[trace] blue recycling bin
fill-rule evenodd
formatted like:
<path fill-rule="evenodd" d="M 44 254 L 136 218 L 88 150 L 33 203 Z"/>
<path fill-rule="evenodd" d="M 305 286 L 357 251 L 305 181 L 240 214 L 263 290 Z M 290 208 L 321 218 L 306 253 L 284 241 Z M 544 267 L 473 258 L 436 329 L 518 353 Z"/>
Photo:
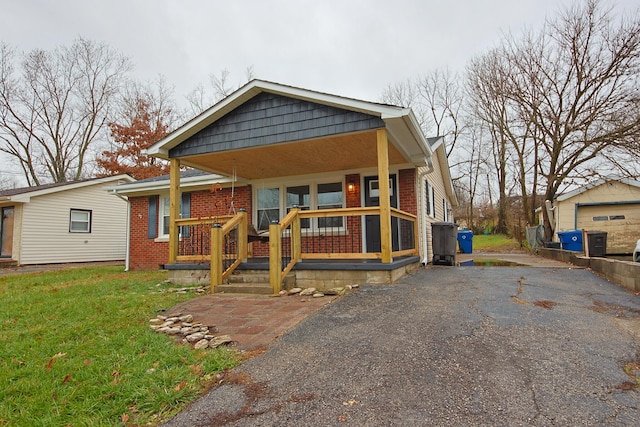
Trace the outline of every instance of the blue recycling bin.
<path fill-rule="evenodd" d="M 457 239 L 459 247 L 461 253 L 467 254 L 471 254 L 473 245 L 472 243 L 473 239 L 473 232 L 470 230 L 465 230 L 461 231 L 458 231 Z"/>
<path fill-rule="evenodd" d="M 563 250 L 582 252 L 583 250 L 583 234 L 582 230 L 571 230 L 567 231 L 561 231 L 557 232 Z"/>

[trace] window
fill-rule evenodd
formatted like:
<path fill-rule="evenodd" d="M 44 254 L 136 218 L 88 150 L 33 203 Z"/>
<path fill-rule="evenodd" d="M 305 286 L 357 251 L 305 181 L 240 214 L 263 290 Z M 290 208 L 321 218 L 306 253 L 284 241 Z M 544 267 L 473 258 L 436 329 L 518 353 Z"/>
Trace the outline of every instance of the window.
<path fill-rule="evenodd" d="M 69 232 L 78 233 L 91 233 L 91 224 L 92 210 L 72 209 L 70 211 L 70 219 Z"/>
<path fill-rule="evenodd" d="M 282 186 L 267 188 L 259 188 L 255 190 L 256 222 L 256 230 L 261 231 L 268 231 L 270 222 L 281 220 L 296 204 L 301 210 L 342 208 L 344 204 L 344 197 L 343 182 L 327 182 L 290 186 Z M 318 218 L 317 220 L 301 219 L 301 227 L 308 230 L 315 228 L 344 227 L 344 219 L 341 215 L 336 217 Z"/>
<path fill-rule="evenodd" d="M 292 207 L 296 205 L 302 210 L 310 210 L 310 189 L 309 185 L 305 185 L 301 186 L 287 187 L 286 190 L 286 200 L 287 214 Z M 303 229 L 310 228 L 310 221 L 307 217 L 301 220 L 301 226 Z"/>
<path fill-rule="evenodd" d="M 257 219 L 258 231 L 268 231 L 271 221 L 278 221 L 280 218 L 280 188 L 264 188 L 262 189 L 258 189 L 257 194 Z"/>
<path fill-rule="evenodd" d="M 158 238 L 167 239 L 170 233 L 170 195 L 155 195 L 148 198 L 148 227 L 147 238 L 152 239 Z M 183 192 L 181 196 L 179 218 L 189 218 L 191 214 L 191 193 L 187 192 Z M 179 233 L 181 237 L 188 237 L 190 234 L 190 226 L 184 226 L 179 228 Z"/>
<path fill-rule="evenodd" d="M 327 209 L 342 208 L 343 202 L 343 196 L 342 185 L 341 181 L 336 183 L 318 184 L 317 189 L 317 209 Z M 318 218 L 318 228 L 335 227 L 342 227 L 343 223 L 343 217 L 329 217 L 325 218 Z"/>
<path fill-rule="evenodd" d="M 623 220 L 625 219 L 625 215 L 614 215 L 609 217 L 609 220 Z"/>
<path fill-rule="evenodd" d="M 377 180 L 372 180 L 370 181 L 369 182 L 369 196 L 372 198 L 379 198 L 379 181 Z M 393 191 L 393 183 L 392 179 L 389 179 L 389 196 L 393 196 L 394 192 Z"/>
<path fill-rule="evenodd" d="M 434 190 L 432 185 L 427 181 L 425 181 L 425 187 L 426 209 L 426 214 L 434 219 L 435 216 L 435 207 Z"/>
<path fill-rule="evenodd" d="M 160 230 L 160 236 L 167 236 L 171 233 L 169 232 L 170 226 L 170 197 L 162 197 L 160 206 L 159 221 L 159 225 L 158 229 Z"/>
<path fill-rule="evenodd" d="M 594 221 L 606 221 L 608 220 L 608 216 L 596 216 L 591 219 Z"/>
<path fill-rule="evenodd" d="M 450 217 L 451 209 L 449 203 L 444 199 L 442 200 L 443 212 L 443 221 L 446 222 L 450 222 L 451 218 Z"/>

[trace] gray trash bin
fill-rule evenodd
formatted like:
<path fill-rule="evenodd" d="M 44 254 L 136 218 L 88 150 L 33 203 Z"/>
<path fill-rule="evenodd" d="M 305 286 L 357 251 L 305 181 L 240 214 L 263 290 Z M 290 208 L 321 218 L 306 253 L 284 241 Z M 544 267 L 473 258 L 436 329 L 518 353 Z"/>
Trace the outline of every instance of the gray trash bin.
<path fill-rule="evenodd" d="M 441 222 L 432 223 L 432 236 L 433 258 L 433 264 L 438 264 L 454 266 L 455 264 L 457 241 L 457 227 L 455 223 Z"/>

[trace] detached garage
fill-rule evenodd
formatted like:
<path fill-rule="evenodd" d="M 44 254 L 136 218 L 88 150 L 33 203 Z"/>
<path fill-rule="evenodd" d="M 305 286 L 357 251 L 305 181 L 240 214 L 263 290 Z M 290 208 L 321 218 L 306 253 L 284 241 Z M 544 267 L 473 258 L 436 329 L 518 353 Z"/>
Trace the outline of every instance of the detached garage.
<path fill-rule="evenodd" d="M 553 204 L 556 209 L 556 223 L 555 232 L 580 229 L 590 231 L 600 231 L 607 232 L 607 254 L 631 254 L 640 235 L 640 182 L 629 179 L 608 179 L 598 181 L 592 184 L 557 197 Z"/>

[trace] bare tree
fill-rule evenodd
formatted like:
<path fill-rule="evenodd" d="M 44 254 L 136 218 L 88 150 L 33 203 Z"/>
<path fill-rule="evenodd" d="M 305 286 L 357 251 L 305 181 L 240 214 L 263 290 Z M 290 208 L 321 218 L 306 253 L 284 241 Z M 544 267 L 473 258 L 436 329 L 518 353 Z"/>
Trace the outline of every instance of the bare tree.
<path fill-rule="evenodd" d="M 606 8 L 601 0 L 587 0 L 563 11 L 556 19 L 549 21 L 541 35 L 527 37 L 520 41 L 511 41 L 507 46 L 513 78 L 509 93 L 510 98 L 517 103 L 524 119 L 530 120 L 531 134 L 540 151 L 537 167 L 544 182 L 544 198 L 551 201 L 565 185 L 575 182 L 581 182 L 598 174 L 598 168 L 609 170 L 618 166 L 610 162 L 604 169 L 602 163 L 618 154 L 629 154 L 628 149 L 636 144 L 640 135 L 640 18 L 624 19 L 614 23 L 612 10 Z M 552 228 L 544 209 L 545 238 L 551 238 Z"/>
<path fill-rule="evenodd" d="M 467 140 L 460 144 L 457 151 L 463 160 L 458 162 L 458 176 L 453 180 L 462 210 L 458 216 L 465 219 L 468 227 L 475 231 L 478 219 L 476 216 L 478 194 L 482 185 L 480 177 L 485 175 L 488 171 L 487 154 L 490 150 L 487 147 L 486 128 L 478 121 L 468 126 Z"/>
<path fill-rule="evenodd" d="M 611 9 L 605 9 L 601 0 L 587 0 L 563 11 L 554 19 L 549 20 L 539 34 L 530 32 L 518 39 L 507 35 L 499 47 L 471 63 L 470 80 L 476 83 L 477 112 L 492 126 L 498 125 L 494 137 L 500 150 L 504 140 L 511 145 L 512 162 L 518 165 L 514 179 L 519 180 L 524 205 L 527 193 L 535 197 L 538 186 L 542 186 L 545 200 L 552 200 L 563 189 L 615 170 L 623 174 L 637 173 L 637 167 L 629 167 L 615 159 L 637 157 L 640 132 L 640 22 L 638 18 L 614 21 Z M 544 209 L 545 239 L 551 239 L 552 227 Z M 533 220 L 535 205 L 525 205 L 529 222 Z"/>
<path fill-rule="evenodd" d="M 504 90 L 506 75 L 506 67 L 504 57 L 500 49 L 494 49 L 488 53 L 471 61 L 467 71 L 467 80 L 470 108 L 477 119 L 484 123 L 490 136 L 492 148 L 492 164 L 496 172 L 494 176 L 499 192 L 497 222 L 495 232 L 508 234 L 508 215 L 507 184 L 509 179 L 507 166 L 510 159 L 510 153 L 509 149 L 515 136 L 509 127 L 513 112 L 510 106 Z"/>
<path fill-rule="evenodd" d="M 106 45 L 79 38 L 70 47 L 61 47 L 52 51 L 34 50 L 24 55 L 18 74 L 14 64 L 15 52 L 5 44 L 0 45 L 0 150 L 14 159 L 20 166 L 29 185 L 37 185 L 45 181 L 62 182 L 79 179 L 85 175 L 85 164 L 94 143 L 103 132 L 116 95 L 125 76 L 130 69 L 130 61 L 112 50 Z"/>
<path fill-rule="evenodd" d="M 188 104 L 187 115 L 195 116 L 199 114 L 216 103 L 228 96 L 243 85 L 255 78 L 255 73 L 252 65 L 246 68 L 245 73 L 244 80 L 235 86 L 230 86 L 229 79 L 230 73 L 228 69 L 222 69 L 218 75 L 212 74 L 209 76 L 211 92 L 202 84 L 197 85 L 186 97 Z"/>
<path fill-rule="evenodd" d="M 383 90 L 380 99 L 384 102 L 411 108 L 416 116 L 422 129 L 425 134 L 435 135 L 444 137 L 448 156 L 452 153 L 463 130 L 460 119 L 463 105 L 463 95 L 459 76 L 447 70 L 436 70 L 414 80 L 407 80 L 403 82 L 397 82 L 389 85 Z"/>

